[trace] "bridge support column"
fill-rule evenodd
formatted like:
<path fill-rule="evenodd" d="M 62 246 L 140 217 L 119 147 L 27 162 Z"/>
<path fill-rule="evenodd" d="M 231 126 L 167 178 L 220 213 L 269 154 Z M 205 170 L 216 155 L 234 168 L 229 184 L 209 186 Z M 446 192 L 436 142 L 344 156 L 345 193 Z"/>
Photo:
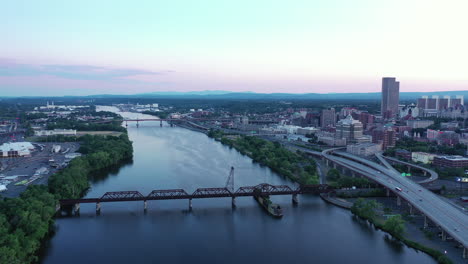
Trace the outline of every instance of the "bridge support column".
<path fill-rule="evenodd" d="M 389 197 L 390 195 L 390 191 L 387 187 L 386 189 L 386 196 Z"/>
<path fill-rule="evenodd" d="M 192 199 L 189 199 L 189 210 L 192 210 Z"/>
<path fill-rule="evenodd" d="M 408 165 L 407 168 L 407 173 L 410 173 L 411 171 L 411 166 Z"/>
<path fill-rule="evenodd" d="M 128 123 L 129 122 L 125 121 L 125 126 L 128 127 Z"/>
<path fill-rule="evenodd" d="M 232 208 L 235 208 L 236 206 L 236 204 L 235 197 L 232 197 Z"/>
<path fill-rule="evenodd" d="M 463 253 L 462 257 L 465 259 L 467 259 L 468 257 L 468 249 L 467 248 L 463 248 Z"/>
<path fill-rule="evenodd" d="M 336 163 L 333 163 L 333 168 L 336 169 L 337 167 Z"/>
<path fill-rule="evenodd" d="M 426 215 L 424 215 L 424 226 L 423 224 L 424 229 L 428 227 L 428 221 Z"/>
<path fill-rule="evenodd" d="M 441 235 L 442 241 L 446 241 L 446 233 L 443 229 Z"/>
<path fill-rule="evenodd" d="M 148 205 L 146 200 L 144 200 L 144 211 L 147 212 Z"/>
<path fill-rule="evenodd" d="M 136 126 L 138 129 L 139 125 L 139 121 L 137 121 Z"/>
<path fill-rule="evenodd" d="M 96 214 L 98 214 L 98 216 L 101 212 L 101 204 L 102 203 L 98 202 L 96 204 Z"/>
<path fill-rule="evenodd" d="M 354 179 L 356 177 L 356 173 L 353 171 L 351 171 L 351 175 Z"/>
<path fill-rule="evenodd" d="M 423 173 L 424 176 L 427 176 L 427 171 L 424 170 Z"/>
<path fill-rule="evenodd" d="M 292 194 L 292 203 L 296 205 L 298 204 L 298 199 L 297 194 Z"/>
<path fill-rule="evenodd" d="M 401 200 L 400 196 L 397 196 L 397 206 L 401 206 Z"/>
<path fill-rule="evenodd" d="M 413 212 L 413 208 L 411 204 L 409 203 L 408 202 L 409 209 L 409 213 L 411 216 Z"/>
<path fill-rule="evenodd" d="M 329 165 L 329 160 L 324 158 L 326 163 L 327 168 Z"/>
<path fill-rule="evenodd" d="M 161 120 L 160 123 L 160 127 L 164 126 L 163 125 Z"/>
<path fill-rule="evenodd" d="M 80 212 L 80 204 L 78 203 L 77 202 L 74 206 L 74 213 L 78 215 Z"/>

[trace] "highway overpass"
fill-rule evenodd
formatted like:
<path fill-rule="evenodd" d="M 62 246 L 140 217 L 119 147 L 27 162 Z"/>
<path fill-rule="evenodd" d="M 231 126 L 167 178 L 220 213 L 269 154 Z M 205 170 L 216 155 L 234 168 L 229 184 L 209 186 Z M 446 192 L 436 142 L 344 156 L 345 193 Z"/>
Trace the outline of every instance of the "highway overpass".
<path fill-rule="evenodd" d="M 454 207 L 430 191 L 427 190 L 418 184 L 383 166 L 363 158 L 344 152 L 337 151 L 337 149 L 330 149 L 322 152 L 323 159 L 360 174 L 380 184 L 395 193 L 398 200 L 402 199 L 408 202 L 411 207 L 416 209 L 438 226 L 443 230 L 443 238 L 447 234 L 463 245 L 464 249 L 464 256 L 466 257 L 468 246 L 468 217 L 465 213 Z"/>

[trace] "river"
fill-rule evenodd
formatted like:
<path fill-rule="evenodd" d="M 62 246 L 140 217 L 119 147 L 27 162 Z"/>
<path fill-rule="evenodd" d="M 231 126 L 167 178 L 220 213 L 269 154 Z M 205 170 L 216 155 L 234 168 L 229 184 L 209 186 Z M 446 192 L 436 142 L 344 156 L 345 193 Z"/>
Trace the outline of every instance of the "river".
<path fill-rule="evenodd" d="M 41 264 L 84 263 L 269 263 L 436 263 L 432 258 L 422 252 L 418 252 L 388 238 L 387 234 L 354 217 L 349 211 L 327 204 L 316 196 L 299 196 L 299 205 L 293 207 L 290 196 L 275 196 L 271 199 L 283 207 L 284 215 L 283 219 L 275 219 L 266 214 L 251 197 L 237 198 L 237 209 L 231 209 L 231 200 L 226 198 L 203 199 L 193 200 L 193 211 L 188 211 L 188 200 L 158 201 L 148 201 L 148 213 L 144 213 L 143 202 L 102 203 L 102 213 L 96 216 L 94 204 L 82 204 L 80 216 L 60 217 L 56 219 L 56 232 L 44 250 Z M 295 185 L 288 180 L 257 164 L 252 163 L 251 159 L 215 141 L 200 133 L 181 128 L 168 126 L 160 127 L 158 122 L 141 122 L 139 128 L 129 123 L 128 132 L 134 148 L 133 162 L 125 165 L 94 182 L 86 197 L 99 197 L 109 191 L 138 190 L 145 196 L 154 189 L 184 188 L 189 193 L 200 187 L 224 187 L 231 166 L 235 167 L 235 188 L 262 183 Z M 145 117 L 140 114 L 118 112 L 125 117 Z M 99 107 L 99 109 L 117 111 L 114 107 Z"/>

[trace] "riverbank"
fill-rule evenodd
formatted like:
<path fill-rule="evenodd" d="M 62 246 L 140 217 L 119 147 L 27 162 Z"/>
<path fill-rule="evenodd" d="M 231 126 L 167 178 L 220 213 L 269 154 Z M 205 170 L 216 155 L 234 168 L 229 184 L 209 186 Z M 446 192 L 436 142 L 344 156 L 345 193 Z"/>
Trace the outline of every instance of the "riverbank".
<path fill-rule="evenodd" d="M 343 208 L 348 209 L 355 215 L 367 221 L 377 228 L 390 234 L 394 238 L 400 241 L 409 247 L 410 247 L 423 252 L 431 256 L 440 264 L 450 264 L 454 262 L 446 256 L 446 254 L 417 242 L 413 241 L 415 237 L 407 237 L 413 235 L 405 231 L 405 222 L 400 214 L 391 215 L 386 220 L 385 211 L 389 208 L 381 208 L 384 206 L 372 200 L 360 198 L 354 202 L 350 202 L 343 199 L 339 199 L 332 197 L 328 197 L 325 195 L 321 195 L 322 199 L 330 203 Z"/>
<path fill-rule="evenodd" d="M 235 149 L 240 152 L 240 153 L 249 157 L 255 162 L 268 167 L 273 171 L 292 180 L 301 184 L 319 184 L 315 161 L 306 155 L 302 155 L 298 152 L 294 153 L 281 146 L 278 142 L 271 142 L 254 136 L 234 135 L 226 135 L 221 131 L 216 131 L 210 130 L 207 135 L 223 144 Z"/>
<path fill-rule="evenodd" d="M 47 239 L 54 224 L 55 209 L 59 199 L 70 198 L 78 198 L 83 196 L 90 186 L 89 181 L 93 172 L 117 164 L 121 161 L 132 157 L 133 153 L 132 143 L 126 133 L 117 137 L 113 136 L 94 136 L 86 135 L 80 138 L 82 144 L 79 150 L 84 156 L 73 159 L 68 167 L 50 177 L 47 185 L 32 185 L 18 198 L 0 200 L 0 263 L 31 263 L 38 261 L 37 252 Z"/>

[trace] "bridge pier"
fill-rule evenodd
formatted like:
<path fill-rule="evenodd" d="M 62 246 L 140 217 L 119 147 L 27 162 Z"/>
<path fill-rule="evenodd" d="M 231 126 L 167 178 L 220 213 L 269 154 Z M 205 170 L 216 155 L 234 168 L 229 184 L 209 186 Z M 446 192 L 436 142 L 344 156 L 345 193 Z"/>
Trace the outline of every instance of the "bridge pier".
<path fill-rule="evenodd" d="M 236 208 L 236 202 L 235 197 L 232 197 L 232 205 L 231 203 L 232 207 L 232 208 Z"/>
<path fill-rule="evenodd" d="M 390 191 L 387 187 L 386 189 L 386 196 L 389 197 L 390 195 Z"/>
<path fill-rule="evenodd" d="M 144 200 L 144 212 L 147 212 L 148 205 L 146 200 Z"/>
<path fill-rule="evenodd" d="M 129 122 L 125 121 L 125 126 L 128 127 L 128 123 Z"/>
<path fill-rule="evenodd" d="M 426 215 L 424 215 L 424 226 L 423 224 L 424 229 L 428 227 L 428 221 Z"/>
<path fill-rule="evenodd" d="M 297 194 L 292 194 L 292 203 L 296 205 L 298 204 L 298 199 Z"/>
<path fill-rule="evenodd" d="M 397 206 L 401 206 L 401 200 L 400 196 L 397 196 Z"/>
<path fill-rule="evenodd" d="M 408 165 L 407 168 L 407 173 L 410 173 L 411 171 L 411 166 Z"/>
<path fill-rule="evenodd" d="M 442 241 L 446 241 L 447 236 L 445 231 L 442 229 L 442 231 L 441 235 Z"/>
<path fill-rule="evenodd" d="M 192 199 L 189 199 L 189 210 L 192 210 Z"/>
<path fill-rule="evenodd" d="M 413 213 L 413 209 L 412 205 L 408 202 L 409 212 L 410 215 L 414 214 Z"/>
<path fill-rule="evenodd" d="M 464 247 L 463 250 L 463 256 L 462 254 L 463 259 L 467 259 L 468 257 L 468 249 Z"/>
<path fill-rule="evenodd" d="M 80 204 L 78 203 L 77 202 L 74 206 L 74 213 L 78 215 L 79 215 L 80 211 Z"/>
<path fill-rule="evenodd" d="M 139 125 L 139 121 L 137 120 L 136 126 L 138 129 Z"/>
<path fill-rule="evenodd" d="M 162 127 L 163 126 L 162 121 L 161 119 L 160 123 L 160 127 Z"/>
<path fill-rule="evenodd" d="M 102 203 L 98 202 L 96 204 L 96 214 L 98 214 L 98 216 L 101 212 L 101 204 Z"/>
<path fill-rule="evenodd" d="M 424 177 L 425 176 L 427 176 L 427 171 L 425 169 L 423 172 Z"/>

